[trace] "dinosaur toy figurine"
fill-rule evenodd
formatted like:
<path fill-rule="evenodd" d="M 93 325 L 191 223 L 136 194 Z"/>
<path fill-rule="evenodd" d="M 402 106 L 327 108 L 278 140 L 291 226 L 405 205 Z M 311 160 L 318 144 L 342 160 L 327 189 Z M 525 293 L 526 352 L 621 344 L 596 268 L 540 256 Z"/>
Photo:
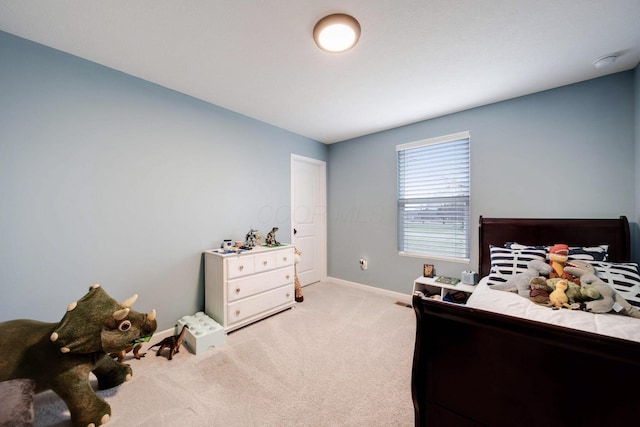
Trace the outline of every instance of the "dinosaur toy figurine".
<path fill-rule="evenodd" d="M 127 353 L 133 351 L 133 355 L 136 360 L 140 359 L 146 355 L 146 353 L 139 353 L 142 346 L 142 342 L 149 341 L 150 337 L 147 339 L 143 339 L 139 342 L 134 345 L 127 348 L 119 352 L 110 353 L 111 358 L 116 358 L 118 362 L 123 362 Z"/>
<path fill-rule="evenodd" d="M 189 327 L 185 323 L 179 335 L 176 335 L 165 338 L 158 343 L 155 344 L 150 347 L 151 348 L 158 346 L 161 346 L 157 351 L 156 356 L 159 356 L 163 349 L 169 349 L 168 360 L 172 360 L 174 355 L 179 352 L 186 331 Z"/>
<path fill-rule="evenodd" d="M 266 245 L 270 247 L 278 246 L 281 244 L 277 241 L 276 236 L 276 232 L 280 229 L 277 227 L 273 227 L 271 231 L 267 233 L 266 241 Z"/>
<path fill-rule="evenodd" d="M 146 315 L 130 309 L 137 298 L 137 294 L 120 303 L 110 297 L 98 284 L 92 286 L 85 296 L 69 305 L 61 321 L 57 323 L 48 323 L 26 319 L 11 320 L 0 323 L 0 347 L 2 354 L 0 361 L 0 381 L 22 378 L 33 379 L 36 384 L 36 393 L 51 389 L 67 404 L 73 427 L 99 426 L 108 422 L 111 416 L 111 406 L 96 394 L 88 377 L 92 371 L 98 381 L 98 389 L 103 390 L 118 386 L 131 378 L 133 372 L 129 365 L 120 363 L 109 356 L 149 339 L 157 327 L 155 309 Z"/>

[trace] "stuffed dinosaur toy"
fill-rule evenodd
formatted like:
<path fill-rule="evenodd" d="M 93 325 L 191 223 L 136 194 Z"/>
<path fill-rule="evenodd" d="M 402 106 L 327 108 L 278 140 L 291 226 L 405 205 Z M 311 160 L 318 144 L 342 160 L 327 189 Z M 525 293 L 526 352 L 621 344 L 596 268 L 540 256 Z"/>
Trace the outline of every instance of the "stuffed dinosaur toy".
<path fill-rule="evenodd" d="M 568 302 L 572 305 L 578 303 L 599 299 L 601 296 L 597 288 L 592 285 L 584 283 L 585 284 L 576 284 L 571 281 L 567 281 L 568 288 L 564 291 L 568 298 Z M 547 288 L 552 291 L 556 289 L 556 282 L 566 279 L 554 278 L 546 279 Z"/>
<path fill-rule="evenodd" d="M 564 268 L 568 260 L 569 246 L 565 244 L 555 244 L 549 248 L 549 264 L 552 269 L 551 273 L 549 274 L 549 278 L 556 278 L 565 279 L 573 282 L 578 285 L 580 280 L 565 271 Z"/>
<path fill-rule="evenodd" d="M 580 261 L 572 261 L 563 269 L 568 273 L 579 278 L 582 286 L 587 285 L 593 286 L 600 294 L 600 298 L 592 301 L 586 302 L 586 311 L 590 311 L 594 313 L 604 313 L 613 312 L 631 317 L 640 318 L 640 311 L 629 303 L 621 296 L 613 288 L 596 276 L 595 271 L 593 266 L 586 262 Z"/>
<path fill-rule="evenodd" d="M 551 265 L 539 260 L 532 260 L 527 265 L 527 270 L 521 273 L 516 274 L 510 277 L 505 283 L 491 286 L 492 289 L 504 290 L 505 291 L 516 292 L 521 296 L 528 298 L 530 297 L 530 283 L 533 278 L 544 276 L 548 276 L 552 269 Z"/>
<path fill-rule="evenodd" d="M 93 285 L 85 296 L 69 305 L 60 323 L 47 323 L 28 319 L 12 320 L 0 323 L 0 348 L 3 354 L 0 360 L 0 381 L 22 378 L 34 379 L 36 393 L 51 389 L 63 399 L 69 409 L 73 427 L 93 427 L 107 423 L 111 416 L 111 406 L 96 395 L 89 381 L 89 375 L 92 371 L 98 381 L 98 388 L 102 390 L 118 386 L 132 377 L 132 370 L 129 365 L 120 363 L 111 357 L 109 353 L 117 353 L 149 340 L 157 327 L 155 309 L 148 314 L 133 311 L 131 307 L 137 298 L 137 294 L 120 303 L 113 299 L 98 285 Z"/>

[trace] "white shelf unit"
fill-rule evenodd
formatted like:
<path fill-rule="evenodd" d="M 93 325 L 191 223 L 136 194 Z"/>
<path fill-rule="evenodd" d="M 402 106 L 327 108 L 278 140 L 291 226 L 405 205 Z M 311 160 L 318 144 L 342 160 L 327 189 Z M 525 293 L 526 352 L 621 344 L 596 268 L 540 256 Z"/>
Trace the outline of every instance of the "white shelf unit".
<path fill-rule="evenodd" d="M 436 282 L 436 277 L 431 278 L 427 277 L 419 277 L 414 281 L 413 292 L 419 291 L 426 295 L 425 296 L 440 300 L 443 300 L 447 294 L 460 291 L 466 293 L 467 297 L 475 290 L 475 286 L 466 284 L 459 282 L 454 285 Z"/>
<path fill-rule="evenodd" d="M 291 244 L 275 247 L 257 246 L 252 249 L 238 253 L 224 253 L 217 249 L 205 251 L 205 312 L 223 327 L 225 332 L 229 332 L 286 309 L 294 305 L 294 248 Z"/>

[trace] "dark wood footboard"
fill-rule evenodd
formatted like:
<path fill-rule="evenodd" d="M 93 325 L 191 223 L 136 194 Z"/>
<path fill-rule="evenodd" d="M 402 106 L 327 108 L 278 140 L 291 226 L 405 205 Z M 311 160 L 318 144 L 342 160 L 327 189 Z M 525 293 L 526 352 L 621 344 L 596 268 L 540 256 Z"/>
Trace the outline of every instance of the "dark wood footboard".
<path fill-rule="evenodd" d="M 416 426 L 505 426 L 593 426 L 638 425 L 640 421 L 640 343 L 633 342 L 492 313 L 482 310 L 426 299 L 413 295 L 413 302 L 417 323 L 412 382 Z"/>

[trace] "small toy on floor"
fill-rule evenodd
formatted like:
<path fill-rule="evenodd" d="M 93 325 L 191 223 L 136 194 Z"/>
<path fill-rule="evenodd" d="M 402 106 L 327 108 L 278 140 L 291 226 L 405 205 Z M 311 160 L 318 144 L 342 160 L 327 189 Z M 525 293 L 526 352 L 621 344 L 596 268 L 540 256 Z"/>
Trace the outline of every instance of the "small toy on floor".
<path fill-rule="evenodd" d="M 133 356 L 136 360 L 140 360 L 143 357 L 145 357 L 146 353 L 139 353 L 142 346 L 142 341 L 134 345 L 123 350 L 118 352 L 114 352 L 110 353 L 110 357 L 117 359 L 118 362 L 123 362 L 127 353 L 133 352 Z M 150 337 L 149 338 L 144 340 L 149 342 Z"/>
<path fill-rule="evenodd" d="M 157 351 L 156 356 L 159 356 L 161 352 L 165 349 L 169 349 L 168 360 L 172 360 L 174 355 L 179 352 L 186 330 L 190 327 L 185 324 L 182 329 L 179 335 L 176 335 L 165 338 L 158 343 L 155 344 L 150 347 L 151 348 L 158 346 L 161 346 Z"/>

